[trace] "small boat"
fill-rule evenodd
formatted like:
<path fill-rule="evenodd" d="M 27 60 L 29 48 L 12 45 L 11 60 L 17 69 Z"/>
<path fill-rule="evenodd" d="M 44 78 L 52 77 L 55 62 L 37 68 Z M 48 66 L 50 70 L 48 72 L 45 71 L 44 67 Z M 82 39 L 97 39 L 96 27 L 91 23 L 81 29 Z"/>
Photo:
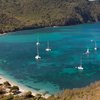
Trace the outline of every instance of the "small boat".
<path fill-rule="evenodd" d="M 35 59 L 39 60 L 37 59 L 41 59 L 42 58 L 38 55 L 36 55 L 35 58 Z"/>
<path fill-rule="evenodd" d="M 96 52 L 97 49 L 97 45 L 95 41 L 95 45 L 94 49 Z"/>
<path fill-rule="evenodd" d="M 47 48 L 44 50 L 48 52 L 52 50 L 51 49 L 49 46 L 49 40 L 47 43 Z"/>
<path fill-rule="evenodd" d="M 39 56 L 39 49 L 37 44 L 37 55 L 35 57 L 36 61 L 37 60 L 42 58 Z"/>
<path fill-rule="evenodd" d="M 96 51 L 97 49 L 95 46 L 94 50 Z"/>
<path fill-rule="evenodd" d="M 82 66 L 82 59 L 81 57 L 80 64 L 77 68 L 79 70 L 83 70 L 84 68 Z"/>
<path fill-rule="evenodd" d="M 79 70 L 83 70 L 84 69 L 81 65 L 79 66 L 78 67 Z"/>
<path fill-rule="evenodd" d="M 37 40 L 36 44 L 37 46 L 40 45 L 39 38 L 39 36 L 37 36 Z"/>
<path fill-rule="evenodd" d="M 89 47 L 86 52 L 84 54 L 88 55 L 90 52 Z"/>
<path fill-rule="evenodd" d="M 97 51 L 97 46 L 96 41 L 92 40 L 90 41 L 93 42 L 94 42 L 94 50 Z"/>
<path fill-rule="evenodd" d="M 37 46 L 41 44 L 40 43 L 38 40 L 36 43 Z"/>

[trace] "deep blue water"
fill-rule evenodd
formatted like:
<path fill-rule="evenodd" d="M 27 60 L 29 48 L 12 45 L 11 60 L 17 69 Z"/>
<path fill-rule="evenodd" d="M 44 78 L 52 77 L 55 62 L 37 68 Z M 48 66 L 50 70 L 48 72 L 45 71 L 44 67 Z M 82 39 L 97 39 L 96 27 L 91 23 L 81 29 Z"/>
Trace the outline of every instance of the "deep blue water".
<path fill-rule="evenodd" d="M 18 82 L 21 83 L 30 88 L 35 89 L 42 92 L 47 91 L 51 94 L 59 92 L 61 90 L 68 88 L 77 88 L 85 86 L 95 81 L 100 80 L 100 23 L 98 22 L 99 23 L 87 24 L 72 26 L 68 26 L 52 28 L 45 28 L 32 30 L 28 30 L 10 33 L 6 35 L 2 36 L 0 36 L 0 73 L 2 72 L 10 77 L 11 77 Z M 35 60 L 36 50 L 36 46 L 35 44 L 38 36 L 39 36 L 40 44 L 41 42 L 39 49 L 42 59 L 38 61 Z M 82 71 L 79 70 L 74 67 L 78 66 L 80 63 L 80 59 L 82 55 L 83 60 L 83 64 L 84 70 Z M 47 45 L 47 41 L 51 42 L 50 43 L 50 46 L 52 50 L 51 52 L 46 52 L 45 49 Z M 97 51 L 94 51 L 94 43 L 91 43 L 91 39 L 96 41 L 98 49 Z M 89 56 L 83 55 L 87 48 L 90 48 L 90 54 Z"/>

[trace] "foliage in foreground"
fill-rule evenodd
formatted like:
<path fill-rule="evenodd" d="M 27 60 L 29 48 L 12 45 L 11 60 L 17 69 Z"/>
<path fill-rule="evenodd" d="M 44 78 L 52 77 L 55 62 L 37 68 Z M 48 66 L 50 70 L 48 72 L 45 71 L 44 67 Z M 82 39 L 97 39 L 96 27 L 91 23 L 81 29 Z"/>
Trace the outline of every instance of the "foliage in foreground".
<path fill-rule="evenodd" d="M 47 99 L 43 98 L 41 94 L 38 94 L 35 96 L 32 95 L 32 91 L 31 93 L 30 91 L 25 93 L 25 94 L 22 95 L 16 94 L 17 95 L 13 94 L 11 93 L 13 92 L 9 92 L 9 94 L 5 94 L 7 93 L 5 89 L 6 88 L 1 88 L 3 85 L 1 86 L 0 87 L 0 100 L 100 100 L 100 82 L 96 82 L 93 84 L 89 84 L 91 85 L 83 88 L 77 89 L 71 89 L 73 90 L 67 89 L 55 95 L 53 95 L 48 98 Z M 16 86 L 14 86 L 10 88 L 12 89 L 10 90 L 15 89 L 13 90 L 20 89 Z"/>

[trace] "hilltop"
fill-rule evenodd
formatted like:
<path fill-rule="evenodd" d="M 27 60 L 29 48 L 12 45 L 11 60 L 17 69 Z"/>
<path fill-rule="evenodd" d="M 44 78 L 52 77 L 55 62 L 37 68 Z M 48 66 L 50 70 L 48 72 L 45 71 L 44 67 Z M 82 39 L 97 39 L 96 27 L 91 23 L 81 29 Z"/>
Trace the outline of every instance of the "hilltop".
<path fill-rule="evenodd" d="M 36 28 L 50 26 L 57 26 L 68 25 L 72 25 L 84 23 L 100 21 L 100 2 L 90 2 L 87 0 L 0 0 L 0 33 L 11 31 L 14 31 L 23 29 Z"/>

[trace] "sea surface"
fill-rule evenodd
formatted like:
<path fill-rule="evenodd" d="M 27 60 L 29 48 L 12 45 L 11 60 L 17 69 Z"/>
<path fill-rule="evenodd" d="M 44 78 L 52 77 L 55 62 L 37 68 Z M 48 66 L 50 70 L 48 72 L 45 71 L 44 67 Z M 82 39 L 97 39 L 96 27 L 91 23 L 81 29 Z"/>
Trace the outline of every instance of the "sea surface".
<path fill-rule="evenodd" d="M 22 84 L 29 88 L 34 89 L 40 92 L 47 92 L 50 94 L 54 94 L 67 88 L 71 89 L 74 88 L 78 88 L 83 87 L 90 84 L 92 82 L 94 82 L 100 80 L 100 22 L 96 22 L 98 23 L 87 24 L 72 26 L 52 27 L 40 28 L 42 29 L 27 30 L 15 32 L 0 36 L 0 74 L 2 74 L 11 78 L 17 82 L 21 83 Z M 35 57 L 37 52 L 36 47 L 36 42 L 38 38 L 40 42 L 39 49 L 39 51 L 41 58 L 40 60 L 36 60 Z M 48 40 L 49 41 L 49 45 L 52 50 L 51 52 L 46 52 L 45 50 L 47 46 L 47 45 Z M 82 60 L 82 65 L 84 69 L 85 70 L 78 70 L 77 68 L 80 64 L 80 63 L 81 58 Z M 86 52 L 87 48 L 91 51 L 89 55 L 83 54 Z M 95 44 L 96 42 L 97 51 L 94 50 Z M 93 40 L 93 42 L 90 41 Z"/>

